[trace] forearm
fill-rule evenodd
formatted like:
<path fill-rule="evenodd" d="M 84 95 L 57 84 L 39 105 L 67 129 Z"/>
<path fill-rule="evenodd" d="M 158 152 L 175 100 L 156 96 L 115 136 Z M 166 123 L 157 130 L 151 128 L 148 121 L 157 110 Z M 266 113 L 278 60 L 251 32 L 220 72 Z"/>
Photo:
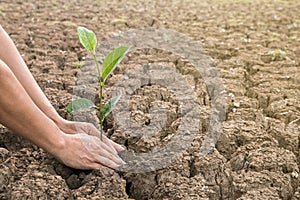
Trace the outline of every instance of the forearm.
<path fill-rule="evenodd" d="M 1 93 L 0 102 L 0 123 L 4 125 L 20 135 L 34 143 L 47 151 L 52 154 L 56 154 L 56 150 L 57 151 L 64 147 L 64 139 L 63 134 L 52 120 L 47 117 L 35 104 L 28 95 L 25 90 L 17 79 L 7 66 L 7 65 L 0 60 L 0 95 Z"/>
<path fill-rule="evenodd" d="M 34 79 L 34 78 L 27 67 L 24 61 L 13 42 L 5 31 L 0 24 L 0 59 L 4 61 L 9 67 L 28 94 L 33 101 L 39 108 L 45 114 L 56 123 L 60 123 L 58 122 L 61 118 L 49 101 L 40 88 Z"/>

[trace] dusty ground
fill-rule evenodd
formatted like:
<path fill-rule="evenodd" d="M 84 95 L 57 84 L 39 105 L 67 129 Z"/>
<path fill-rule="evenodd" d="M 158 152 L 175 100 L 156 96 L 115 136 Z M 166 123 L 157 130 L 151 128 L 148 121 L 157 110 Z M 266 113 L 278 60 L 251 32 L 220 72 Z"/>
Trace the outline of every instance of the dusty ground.
<path fill-rule="evenodd" d="M 78 171 L 63 166 L 42 150 L 18 137 L 3 127 L 0 130 L 0 199 L 193 199 L 300 199 L 299 172 L 300 92 L 300 2 L 296 0 L 276 1 L 253 1 L 241 0 L 215 1 L 177 0 L 156 2 L 150 1 L 85 1 L 77 0 L 63 1 L 59 0 L 43 1 L 0 0 L 0 22 L 13 39 L 37 81 L 60 114 L 67 118 L 65 107 L 72 97 L 73 88 L 75 84 L 76 66 L 87 55 L 78 42 L 76 31 L 77 24 L 93 29 L 96 33 L 99 41 L 106 39 L 118 32 L 137 28 L 148 27 L 172 29 L 185 34 L 202 43 L 209 56 L 214 59 L 226 88 L 228 101 L 226 120 L 223 124 L 223 132 L 214 150 L 203 159 L 199 159 L 197 152 L 201 143 L 201 134 L 195 138 L 192 146 L 167 168 L 153 172 L 141 174 L 133 174 L 117 173 L 107 169 L 92 171 Z M 171 95 L 155 84 L 138 90 L 133 98 L 132 117 L 143 123 L 147 123 L 147 106 L 156 101 L 153 97 L 161 95 L 168 97 L 162 103 L 169 111 L 169 129 L 164 130 L 169 134 L 177 127 L 177 104 Z M 137 51 L 132 53 L 122 65 L 124 69 L 142 61 L 173 63 L 176 68 L 183 69 L 189 64 L 181 60 L 156 51 L 149 52 Z M 154 145 L 159 145 L 161 141 L 134 140 L 115 131 L 110 133 L 113 139 L 137 151 L 149 151 Z M 207 99 L 204 91 L 197 91 L 199 99 Z M 110 84 L 124 71 L 120 70 L 111 79 Z M 126 19 L 127 23 L 114 23 L 114 19 Z M 108 128 L 112 127 L 114 122 L 108 122 Z M 286 56 L 278 51 L 286 51 Z M 199 80 L 195 85 L 202 85 Z"/>

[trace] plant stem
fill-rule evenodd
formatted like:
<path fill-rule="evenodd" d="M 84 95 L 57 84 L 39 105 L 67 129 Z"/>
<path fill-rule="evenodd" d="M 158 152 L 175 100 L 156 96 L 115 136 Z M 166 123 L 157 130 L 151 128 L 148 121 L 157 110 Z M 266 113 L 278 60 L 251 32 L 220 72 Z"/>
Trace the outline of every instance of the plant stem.
<path fill-rule="evenodd" d="M 100 120 L 100 124 L 99 122 L 100 128 L 100 138 L 102 142 L 103 125 L 102 114 L 102 98 L 103 94 L 102 92 L 104 84 L 102 80 L 102 75 L 101 70 L 99 66 L 99 64 L 97 60 L 95 52 L 94 51 L 93 56 L 96 66 L 98 74 L 99 88 L 99 104 Z"/>
<path fill-rule="evenodd" d="M 102 78 L 101 76 L 99 83 L 100 81 L 100 92 L 99 96 L 100 100 L 99 99 L 100 107 L 100 127 L 101 134 L 100 136 L 102 142 L 103 125 L 103 121 L 105 121 L 101 118 L 103 118 L 102 113 L 102 98 L 103 94 L 102 93 L 104 84 L 102 80 Z"/>

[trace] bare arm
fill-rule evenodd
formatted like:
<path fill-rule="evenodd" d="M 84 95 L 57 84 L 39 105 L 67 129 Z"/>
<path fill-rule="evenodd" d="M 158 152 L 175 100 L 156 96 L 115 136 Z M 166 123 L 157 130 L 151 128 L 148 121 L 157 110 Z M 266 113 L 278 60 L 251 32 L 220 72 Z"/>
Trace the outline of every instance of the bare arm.
<path fill-rule="evenodd" d="M 15 46 L 13 42 L 4 29 L 0 26 L 0 46 L 1 44 L 0 53 L 0 59 L 9 66 L 12 71 L 21 84 L 23 86 L 27 93 L 38 107 L 51 119 L 56 123 L 61 119 L 59 115 L 39 87 L 26 65 L 23 59 Z"/>
<path fill-rule="evenodd" d="M 65 145 L 62 133 L 52 120 L 51 120 L 42 112 L 38 108 L 30 98 L 24 89 L 10 70 L 4 62 L 0 60 L 0 95 L 1 93 L 0 102 L 0 122 L 7 127 L 33 142 L 44 149 L 53 154 L 55 154 L 55 151 L 61 149 Z"/>

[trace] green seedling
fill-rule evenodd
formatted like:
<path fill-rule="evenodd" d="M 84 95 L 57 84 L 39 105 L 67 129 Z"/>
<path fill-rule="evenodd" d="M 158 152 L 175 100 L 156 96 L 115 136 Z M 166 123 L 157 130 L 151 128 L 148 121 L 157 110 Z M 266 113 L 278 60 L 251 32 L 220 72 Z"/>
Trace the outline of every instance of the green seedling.
<path fill-rule="evenodd" d="M 0 10 L 0 16 L 3 16 L 4 18 L 5 14 L 5 13 Z"/>
<path fill-rule="evenodd" d="M 103 127 L 103 123 L 105 119 L 108 115 L 112 111 L 119 100 L 120 96 L 113 97 L 104 104 L 102 99 L 103 97 L 103 89 L 106 81 L 109 76 L 123 59 L 128 52 L 130 47 L 125 46 L 121 46 L 115 49 L 107 55 L 104 59 L 101 68 L 99 65 L 99 58 L 96 57 L 96 52 L 95 52 L 97 44 L 97 40 L 94 32 L 84 27 L 78 27 L 77 29 L 78 35 L 80 42 L 87 51 L 92 54 L 95 64 L 97 71 L 97 75 L 99 83 L 99 104 L 95 105 L 93 102 L 88 99 L 84 98 L 80 98 L 75 100 L 68 104 L 67 108 L 67 112 L 70 113 L 83 109 L 91 108 L 95 108 L 99 111 L 100 115 L 99 123 L 100 127 L 101 139 L 102 140 Z"/>
<path fill-rule="evenodd" d="M 74 66 L 77 68 L 81 68 L 83 66 L 83 62 L 79 61 L 75 61 L 77 62 L 74 62 Z"/>
<path fill-rule="evenodd" d="M 272 61 L 279 60 L 289 60 L 291 59 L 287 56 L 285 51 L 280 49 L 275 49 L 277 50 L 272 50 L 267 53 L 270 55 L 272 55 Z"/>

